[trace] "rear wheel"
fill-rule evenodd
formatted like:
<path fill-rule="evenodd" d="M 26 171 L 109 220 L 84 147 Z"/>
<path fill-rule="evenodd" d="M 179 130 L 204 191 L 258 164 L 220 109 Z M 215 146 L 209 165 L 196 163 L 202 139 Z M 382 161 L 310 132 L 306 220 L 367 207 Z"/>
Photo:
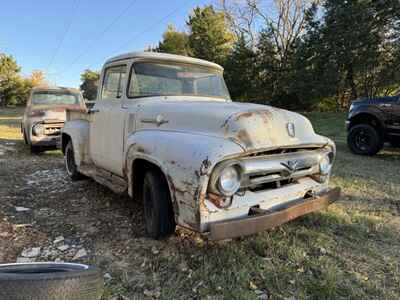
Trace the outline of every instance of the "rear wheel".
<path fill-rule="evenodd" d="M 31 154 L 38 154 L 44 151 L 43 150 L 40 146 L 38 146 L 30 145 L 30 150 Z"/>
<path fill-rule="evenodd" d="M 25 130 L 21 131 L 23 132 L 23 136 L 24 142 L 27 146 L 28 144 L 28 140 L 26 135 Z"/>
<path fill-rule="evenodd" d="M 148 170 L 145 176 L 143 186 L 143 199 L 145 222 L 146 232 L 149 237 L 156 239 L 164 238 L 174 233 L 176 225 L 175 223 L 174 216 L 168 185 L 163 175 L 158 170 Z"/>
<path fill-rule="evenodd" d="M 84 176 L 79 172 L 75 162 L 74 153 L 72 142 L 70 139 L 65 149 L 65 156 L 64 154 L 66 170 L 72 181 L 76 181 L 80 180 L 84 178 Z"/>
<path fill-rule="evenodd" d="M 347 142 L 348 140 L 348 145 L 351 151 L 356 154 L 361 155 L 367 155 L 371 156 L 376 154 L 382 149 L 383 145 L 383 140 L 379 134 L 379 132 L 373 127 L 367 124 L 360 124 L 352 127 L 348 135 Z"/>

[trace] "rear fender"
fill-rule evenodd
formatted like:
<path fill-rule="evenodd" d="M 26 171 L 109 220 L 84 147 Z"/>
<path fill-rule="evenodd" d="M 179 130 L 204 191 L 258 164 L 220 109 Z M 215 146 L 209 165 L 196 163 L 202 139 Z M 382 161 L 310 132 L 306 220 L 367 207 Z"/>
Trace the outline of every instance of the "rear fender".
<path fill-rule="evenodd" d="M 72 140 L 74 151 L 75 162 L 78 167 L 84 162 L 90 162 L 89 153 L 89 139 L 90 125 L 88 121 L 84 120 L 70 120 L 72 121 L 67 121 L 64 125 L 62 132 L 62 140 L 61 149 L 65 150 L 66 144 L 68 139 L 63 138 L 66 134 Z"/>

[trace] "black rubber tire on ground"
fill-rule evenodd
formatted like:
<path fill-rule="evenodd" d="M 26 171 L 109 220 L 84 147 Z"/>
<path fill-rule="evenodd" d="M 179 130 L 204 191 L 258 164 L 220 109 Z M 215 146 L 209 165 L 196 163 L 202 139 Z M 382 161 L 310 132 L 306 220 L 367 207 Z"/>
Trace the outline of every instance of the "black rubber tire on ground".
<path fill-rule="evenodd" d="M 0 299 L 15 300 L 37 299 L 44 300 L 97 300 L 101 298 L 103 291 L 103 280 L 99 273 L 95 268 L 81 264 L 59 263 L 28 263 L 26 264 L 14 264 L 0 265 Z"/>
<path fill-rule="evenodd" d="M 28 144 L 28 142 L 27 137 L 25 131 L 26 130 L 21 131 L 23 132 L 23 136 L 24 142 L 27 146 Z"/>
<path fill-rule="evenodd" d="M 348 145 L 351 151 L 355 154 L 372 156 L 378 153 L 383 147 L 384 142 L 378 131 L 370 125 L 366 124 L 361 124 L 355 126 L 351 128 L 347 138 Z"/>
<path fill-rule="evenodd" d="M 73 146 L 72 141 L 70 140 L 67 145 L 65 149 L 64 160 L 67 173 L 71 179 L 72 181 L 76 181 L 80 180 L 84 178 L 84 175 L 79 172 L 75 162 Z"/>
<path fill-rule="evenodd" d="M 143 199 L 145 223 L 146 232 L 149 237 L 156 239 L 166 238 L 175 232 L 175 227 L 176 227 L 173 210 L 168 185 L 163 175 L 157 170 L 153 169 L 146 172 L 143 185 Z"/>
<path fill-rule="evenodd" d="M 30 150 L 31 154 L 39 154 L 43 151 L 41 147 L 40 146 L 36 146 L 30 145 Z"/>

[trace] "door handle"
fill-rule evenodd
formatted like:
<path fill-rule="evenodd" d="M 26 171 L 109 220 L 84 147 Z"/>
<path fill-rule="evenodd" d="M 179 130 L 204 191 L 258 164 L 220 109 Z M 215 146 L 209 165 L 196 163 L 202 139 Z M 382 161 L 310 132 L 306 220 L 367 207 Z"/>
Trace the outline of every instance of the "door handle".
<path fill-rule="evenodd" d="M 167 119 L 166 121 L 162 115 L 157 115 L 157 117 L 155 118 L 142 118 L 141 121 L 143 123 L 147 123 L 156 124 L 157 126 L 161 126 L 161 125 L 169 122 Z"/>

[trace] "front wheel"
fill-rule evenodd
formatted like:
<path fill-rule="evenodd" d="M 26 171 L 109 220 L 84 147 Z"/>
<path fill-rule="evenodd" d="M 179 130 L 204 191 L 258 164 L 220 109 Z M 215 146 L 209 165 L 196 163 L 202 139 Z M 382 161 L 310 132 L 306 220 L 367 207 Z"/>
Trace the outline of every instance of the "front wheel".
<path fill-rule="evenodd" d="M 373 127 L 367 124 L 360 124 L 352 127 L 348 135 L 347 142 L 348 140 L 348 145 L 351 151 L 355 154 L 372 156 L 378 153 L 382 149 L 383 145 L 383 140 L 379 134 L 379 132 Z"/>
<path fill-rule="evenodd" d="M 175 224 L 174 215 L 169 190 L 168 185 L 163 175 L 158 170 L 149 170 L 145 175 L 143 186 L 143 198 L 144 212 L 146 232 L 149 237 L 156 239 L 164 238 L 174 233 L 176 225 Z"/>
<path fill-rule="evenodd" d="M 66 170 L 72 181 L 76 181 L 84 178 L 84 176 L 80 173 L 79 172 L 75 162 L 74 153 L 72 142 L 70 139 L 65 149 L 65 154 L 64 159 L 65 157 L 65 162 Z"/>

